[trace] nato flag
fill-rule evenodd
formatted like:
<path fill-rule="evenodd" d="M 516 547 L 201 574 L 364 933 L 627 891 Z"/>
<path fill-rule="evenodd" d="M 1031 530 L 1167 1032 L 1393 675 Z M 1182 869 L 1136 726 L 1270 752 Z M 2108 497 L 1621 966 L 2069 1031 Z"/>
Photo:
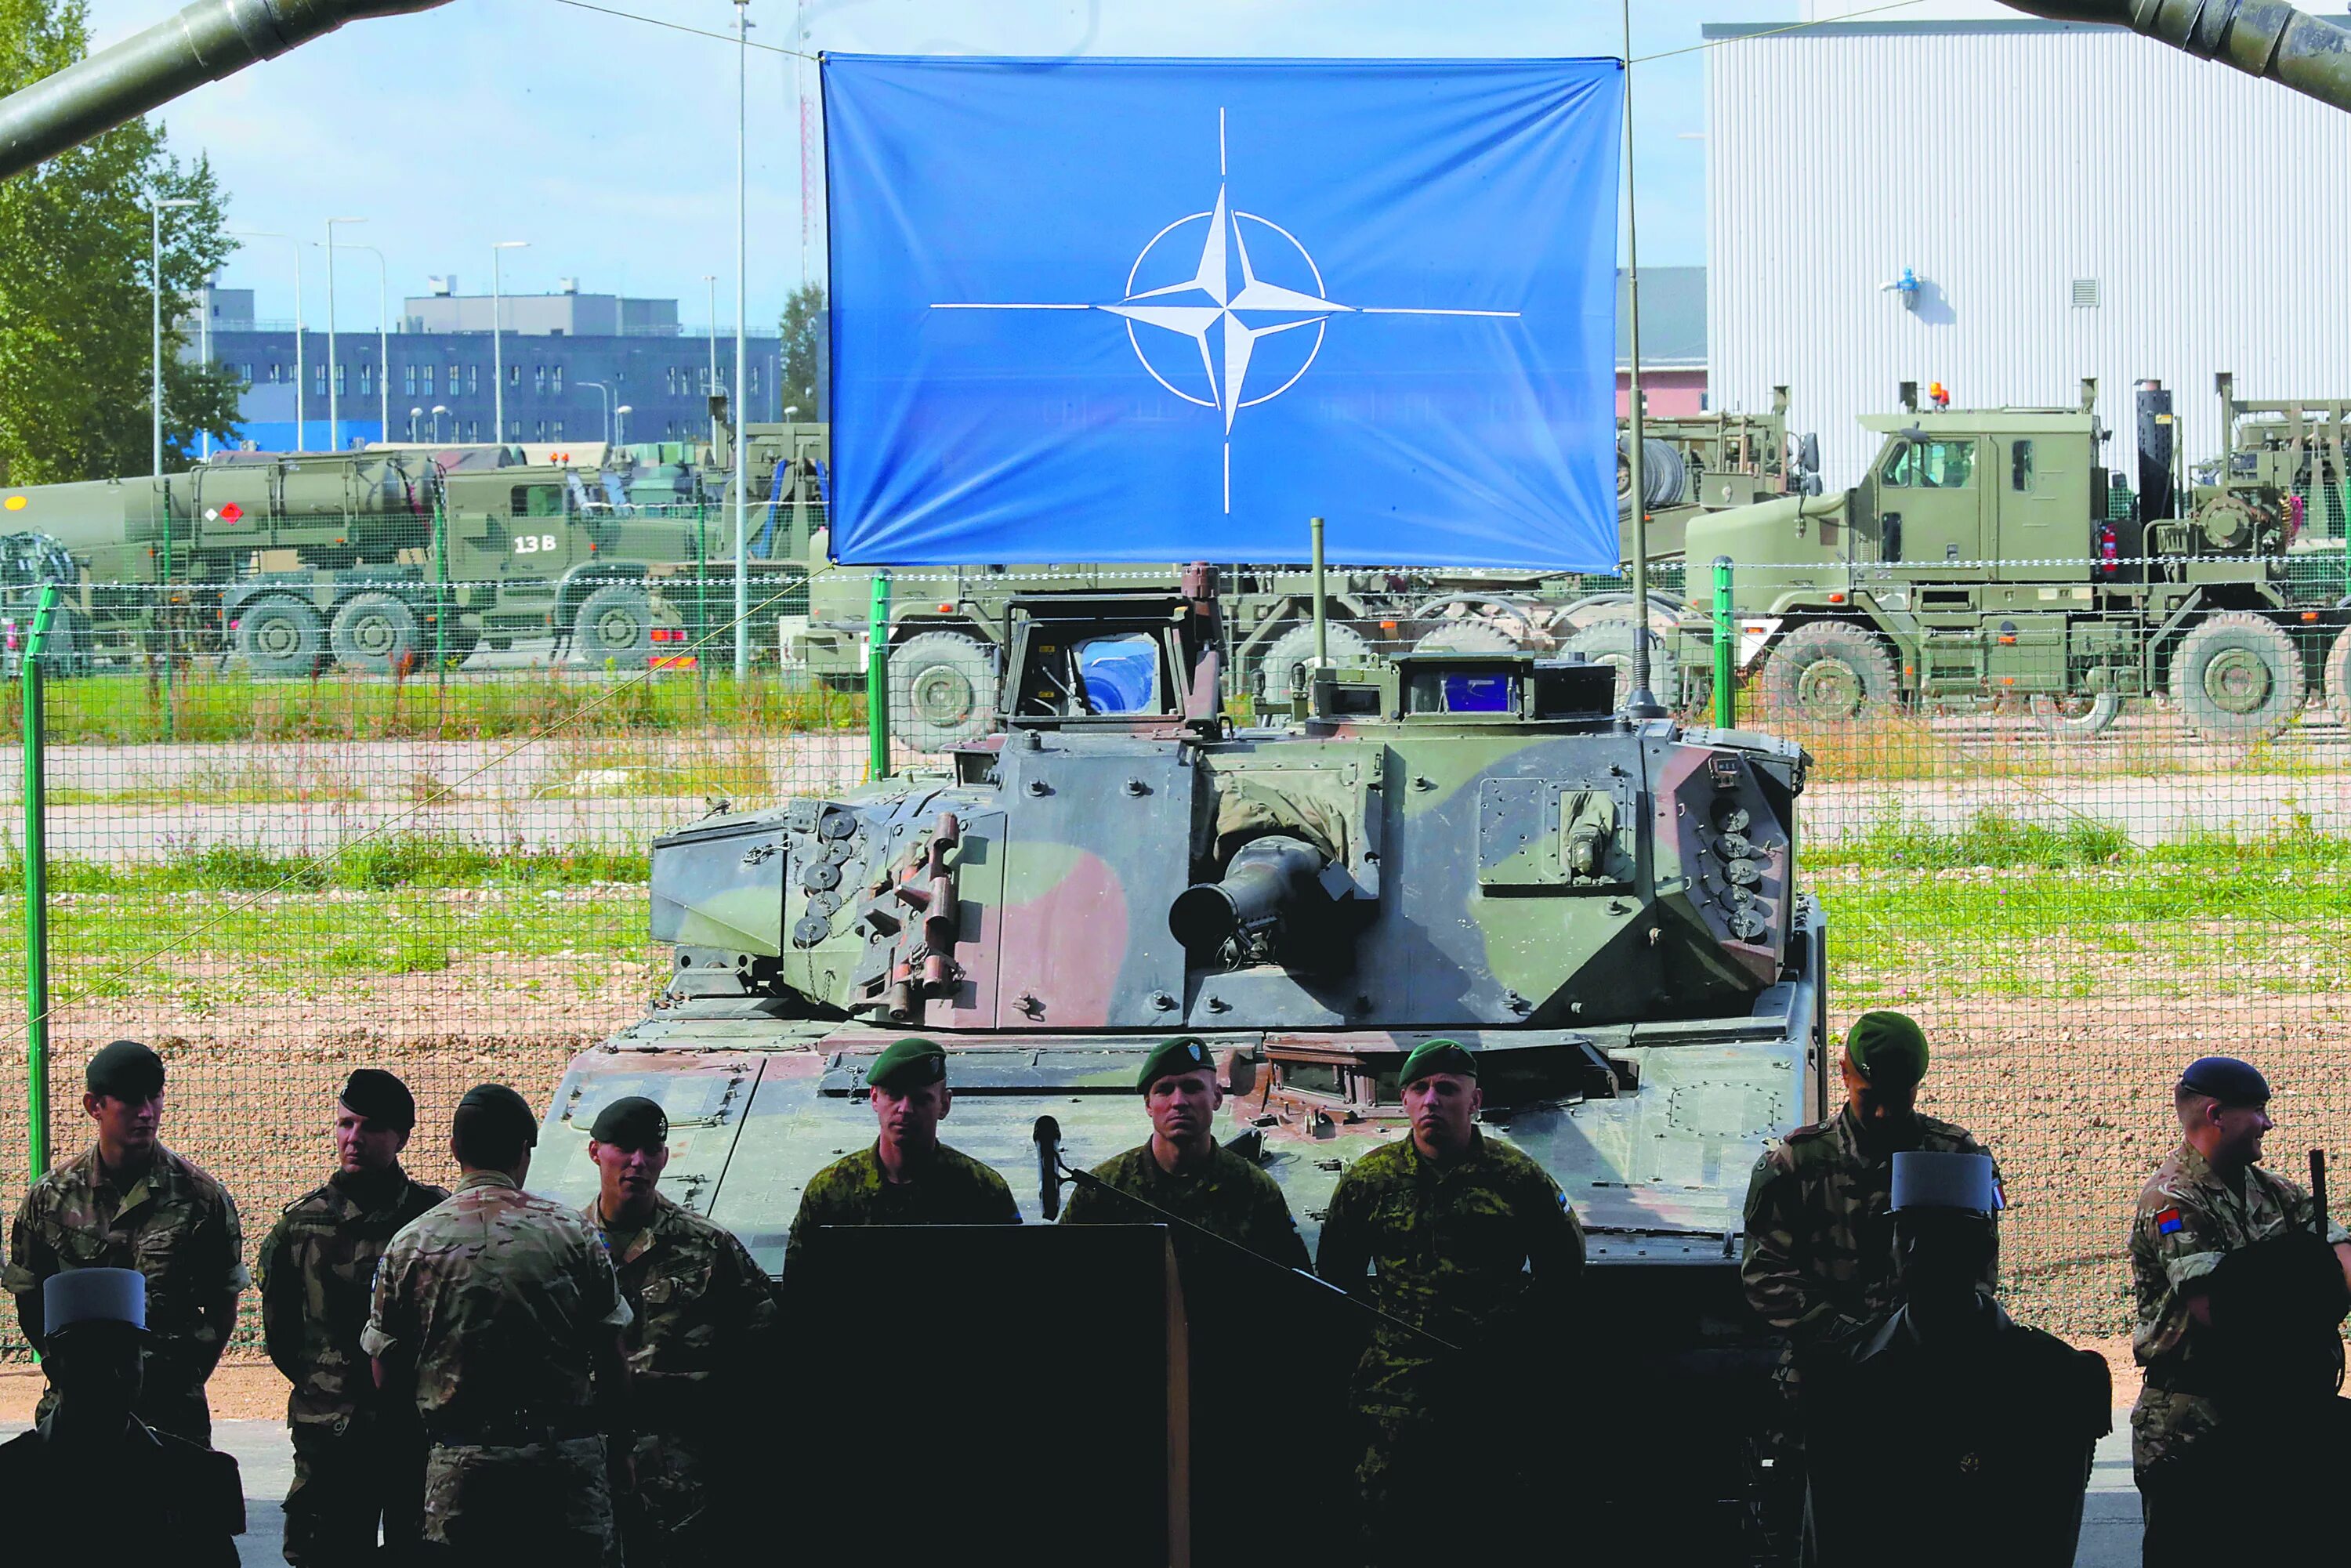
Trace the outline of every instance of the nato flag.
<path fill-rule="evenodd" d="M 1623 81 L 1619 61 L 1029 60 L 828 56 L 823 68 L 831 246 L 834 555 L 844 563 L 1301 559 L 1310 515 L 1327 517 L 1331 558 L 1343 563 L 1609 569 L 1616 564 L 1614 298 Z"/>

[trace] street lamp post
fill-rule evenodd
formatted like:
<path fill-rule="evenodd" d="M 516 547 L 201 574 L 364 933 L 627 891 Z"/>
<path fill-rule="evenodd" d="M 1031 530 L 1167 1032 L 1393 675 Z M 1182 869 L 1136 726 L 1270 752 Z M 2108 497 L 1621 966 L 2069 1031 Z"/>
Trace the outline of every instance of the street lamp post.
<path fill-rule="evenodd" d="M 500 270 L 500 254 L 504 249 L 527 247 L 529 242 L 496 242 L 491 246 L 493 258 L 494 443 L 504 444 L 506 436 L 503 416 L 502 321 L 502 287 Z"/>
<path fill-rule="evenodd" d="M 152 234 L 151 264 L 152 440 L 152 476 L 160 481 L 162 475 L 162 380 L 161 316 L 161 211 L 169 208 L 184 208 L 200 204 L 195 199 L 150 199 Z"/>
<path fill-rule="evenodd" d="M 716 275 L 705 275 L 708 300 L 707 332 L 709 359 L 707 383 L 705 389 L 705 398 L 718 390 L 716 314 L 715 285 Z M 711 418 L 711 440 L 715 456 L 720 439 L 719 421 L 714 410 Z"/>
<path fill-rule="evenodd" d="M 738 683 L 747 678 L 749 664 L 747 564 L 747 410 L 741 393 L 746 383 L 747 244 L 746 225 L 747 85 L 748 0 L 734 0 L 738 35 L 738 113 L 737 216 L 737 264 L 736 367 L 733 385 L 735 527 L 734 553 L 734 665 Z"/>
<path fill-rule="evenodd" d="M 431 410 L 433 420 L 434 441 L 436 445 L 442 442 L 441 426 L 441 416 L 449 412 L 445 405 L 436 403 Z"/>
<path fill-rule="evenodd" d="M 600 440 L 610 445 L 611 442 L 611 423 L 610 392 L 606 383 L 595 381 L 580 380 L 576 384 L 585 387 L 592 387 L 599 391 L 601 402 L 601 411 L 600 418 Z"/>
<path fill-rule="evenodd" d="M 295 265 L 295 304 L 294 318 L 296 412 L 294 451 L 303 451 L 306 439 L 306 411 L 304 383 L 304 350 L 303 346 L 301 244 L 291 235 L 279 233 L 232 229 L 225 232 L 241 238 L 264 237 L 286 240 L 293 251 Z"/>
<path fill-rule="evenodd" d="M 212 366 L 209 335 L 209 319 L 217 283 L 217 274 L 207 279 L 199 305 L 200 358 L 208 373 Z M 201 454 L 204 458 L 209 459 L 209 428 L 200 431 Z"/>
<path fill-rule="evenodd" d="M 632 410 L 632 405 L 622 403 L 614 410 L 615 423 L 614 445 L 625 446 L 625 418 Z"/>
<path fill-rule="evenodd" d="M 418 423 L 424 413 L 423 406 L 413 406 L 408 414 L 408 437 L 412 444 L 416 442 Z"/>
<path fill-rule="evenodd" d="M 379 272 L 379 378 L 381 440 L 390 442 L 389 404 L 388 299 L 386 262 L 381 251 L 375 246 L 341 241 L 341 248 L 366 251 L 374 257 Z"/>
<path fill-rule="evenodd" d="M 338 452 L 342 450 L 339 412 L 340 367 L 336 347 L 336 312 L 333 228 L 337 224 L 353 224 L 367 221 L 362 217 L 330 217 L 325 221 L 329 296 L 328 304 L 328 349 L 327 375 L 329 406 L 329 449 Z"/>

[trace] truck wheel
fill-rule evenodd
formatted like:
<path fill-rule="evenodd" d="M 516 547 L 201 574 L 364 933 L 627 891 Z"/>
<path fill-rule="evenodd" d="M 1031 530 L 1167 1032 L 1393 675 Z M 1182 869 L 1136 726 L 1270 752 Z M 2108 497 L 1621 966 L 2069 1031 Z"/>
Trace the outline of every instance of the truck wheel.
<path fill-rule="evenodd" d="M 2062 695 L 2036 695 L 2029 699 L 2029 711 L 2035 721 L 2046 733 L 2062 739 L 2085 739 L 2101 733 L 2111 726 L 2121 712 L 2121 698 L 2113 692 Z"/>
<path fill-rule="evenodd" d="M 238 614 L 235 633 L 237 653 L 254 675 L 309 677 L 319 670 L 327 651 L 327 632 L 319 616 L 308 604 L 286 597 L 269 597 L 246 606 Z"/>
<path fill-rule="evenodd" d="M 400 598 L 383 591 L 366 591 L 354 596 L 337 610 L 331 627 L 331 646 L 337 663 L 344 667 L 378 674 L 412 672 L 419 658 L 419 630 L 413 611 Z"/>
<path fill-rule="evenodd" d="M 2273 622 L 2245 611 L 2213 613 L 2184 638 L 2172 660 L 2168 685 L 2170 698 L 2189 727 L 2200 737 L 2211 741 L 2252 743 L 2275 736 L 2290 722 L 2304 699 L 2303 664 L 2291 638 Z"/>
<path fill-rule="evenodd" d="M 1508 633 L 1491 623 L 1478 620 L 1461 620 L 1449 622 L 1426 633 L 1414 643 L 1413 651 L 1416 653 L 1482 653 L 1520 652 L 1520 644 Z"/>
<path fill-rule="evenodd" d="M 1765 664 L 1761 681 L 1765 712 L 1776 720 L 1832 724 L 1852 722 L 1876 708 L 1889 706 L 1897 699 L 1897 684 L 1894 663 L 1881 642 L 1874 634 L 1844 622 L 1816 622 L 1796 627 L 1772 650 Z"/>
<path fill-rule="evenodd" d="M 1290 628 L 1274 640 L 1259 661 L 1259 691 L 1267 701 L 1288 701 L 1295 671 L 1311 664 L 1314 655 L 1314 634 L 1310 622 Z M 1374 653 L 1369 641 L 1351 624 L 1330 621 L 1325 626 L 1325 645 L 1330 658 L 1340 664 L 1369 662 Z"/>
<path fill-rule="evenodd" d="M 974 636 L 952 631 L 930 631 L 918 633 L 890 652 L 888 665 L 892 733 L 917 751 L 935 751 L 986 735 L 994 726 L 999 678 L 990 652 Z"/>
<path fill-rule="evenodd" d="M 1615 673 L 1615 706 L 1621 709 L 1630 696 L 1636 625 L 1633 621 L 1597 621 L 1571 634 L 1561 646 L 1563 653 L 1580 653 L 1593 663 L 1609 665 Z M 1680 689 L 1674 659 L 1664 639 L 1650 631 L 1647 637 L 1650 653 L 1650 692 L 1669 705 Z"/>
<path fill-rule="evenodd" d="M 575 618 L 572 648 L 591 665 L 601 665 L 609 661 L 622 669 L 643 669 L 657 650 L 653 637 L 655 625 L 670 625 L 671 620 L 659 616 L 646 590 L 634 584 L 608 584 L 593 591 L 584 599 Z"/>
<path fill-rule="evenodd" d="M 2325 700 L 2340 723 L 2351 727 L 2351 627 L 2346 627 L 2334 641 L 2325 655 L 2324 675 Z"/>

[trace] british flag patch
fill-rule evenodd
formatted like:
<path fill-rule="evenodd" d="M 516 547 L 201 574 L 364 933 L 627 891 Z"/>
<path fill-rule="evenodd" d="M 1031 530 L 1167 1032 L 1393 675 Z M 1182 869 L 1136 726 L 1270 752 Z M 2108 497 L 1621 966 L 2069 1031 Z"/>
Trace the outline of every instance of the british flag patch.
<path fill-rule="evenodd" d="M 2180 1212 L 2175 1207 L 2168 1207 L 2158 1212 L 2154 1218 L 2159 1234 L 2168 1235 L 2176 1233 L 2183 1228 L 2184 1222 Z"/>

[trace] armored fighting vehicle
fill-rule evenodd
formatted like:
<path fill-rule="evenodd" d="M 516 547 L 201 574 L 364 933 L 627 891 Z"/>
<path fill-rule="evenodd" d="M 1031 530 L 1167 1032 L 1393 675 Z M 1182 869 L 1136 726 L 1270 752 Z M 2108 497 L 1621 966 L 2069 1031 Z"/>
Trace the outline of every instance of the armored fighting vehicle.
<path fill-rule="evenodd" d="M 1920 409 L 1915 383 L 1904 383 L 1901 413 L 1863 420 L 1884 442 L 1858 485 L 1834 497 L 1795 497 L 1708 515 L 1687 530 L 1692 559 L 1733 560 L 1739 670 L 1759 676 L 1767 714 L 1832 724 L 1893 704 L 1968 709 L 2021 697 L 2053 733 L 2083 736 L 2106 728 L 2127 697 L 2166 694 L 2185 722 L 2205 738 L 2243 742 L 2274 735 L 2317 693 L 2351 713 L 2351 609 L 2346 609 L 2340 542 L 2304 537 L 2308 505 L 2291 485 L 2325 455 L 2256 429 L 2221 377 L 2224 412 L 2247 460 L 2224 462 L 2215 482 L 2189 496 L 2176 486 L 2170 393 L 2151 382 L 2137 389 L 2138 494 L 2107 467 L 2093 381 L 2075 409 Z M 1687 701 L 1702 701 L 1710 674 L 1713 620 L 1694 603 L 1676 633 Z"/>
<path fill-rule="evenodd" d="M 1606 668 L 1519 653 L 1423 653 L 1314 672 L 1307 714 L 1284 728 L 1236 728 L 1223 709 L 1211 569 L 1191 569 L 1186 598 L 1141 591 L 1013 598 L 998 733 L 948 751 L 943 766 L 758 813 L 722 813 L 654 842 L 650 934 L 670 952 L 665 984 L 646 1019 L 570 1064 L 540 1145 L 533 1185 L 577 1197 L 594 1190 L 584 1135 L 600 1105 L 626 1093 L 660 1099 L 678 1133 L 664 1190 L 736 1230 L 771 1270 L 810 1176 L 873 1136 L 862 1075 L 882 1046 L 916 1031 L 950 1051 L 955 1143 L 1011 1180 L 1029 1220 L 1046 1217 L 1031 1128 L 1050 1113 L 1073 1165 L 1104 1159 L 1144 1135 L 1133 1082 L 1143 1056 L 1173 1033 L 1198 1032 L 1228 1060 L 1218 1134 L 1279 1181 L 1311 1244 L 1341 1170 L 1365 1151 L 1407 1134 L 1395 1074 L 1415 1044 L 1443 1032 L 1481 1051 L 1485 1134 L 1520 1146 L 1559 1178 L 1588 1230 L 1608 1370 L 1656 1379 L 1610 1419 L 1687 1421 L 1665 1445 L 1726 1500 L 1737 1493 L 1733 1408 L 1763 1364 L 1740 1301 L 1737 1239 L 1748 1171 L 1762 1141 L 1823 1106 L 1823 916 L 1798 883 L 1795 807 L 1806 759 L 1781 740 L 1616 717 Z"/>

